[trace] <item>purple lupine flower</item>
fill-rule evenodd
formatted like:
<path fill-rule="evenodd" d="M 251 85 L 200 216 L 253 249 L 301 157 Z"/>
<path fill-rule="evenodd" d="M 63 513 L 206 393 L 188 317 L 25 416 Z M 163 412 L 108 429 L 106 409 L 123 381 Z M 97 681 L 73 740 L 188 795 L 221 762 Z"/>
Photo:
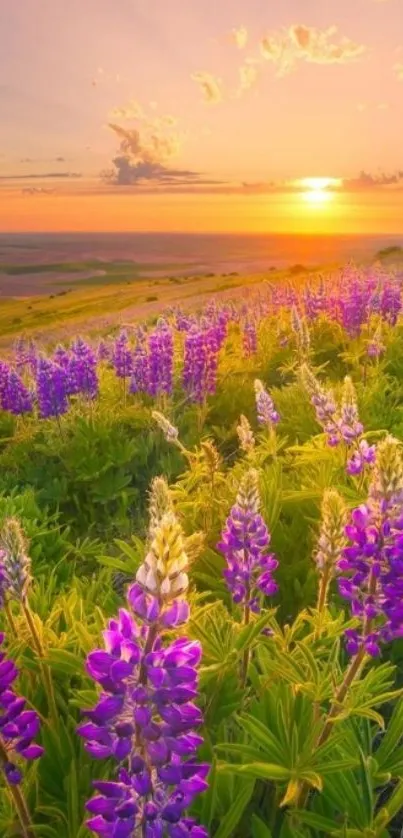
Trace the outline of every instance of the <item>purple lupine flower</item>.
<path fill-rule="evenodd" d="M 362 439 L 358 444 L 357 448 L 348 460 L 346 469 L 348 474 L 352 476 L 356 476 L 362 473 L 366 465 L 372 466 L 375 462 L 376 456 L 376 446 L 374 445 L 370 446 L 366 440 Z"/>
<path fill-rule="evenodd" d="M 134 394 L 139 393 L 144 393 L 148 392 L 149 371 L 149 358 L 146 347 L 143 340 L 140 339 L 137 344 L 133 354 L 133 358 L 132 373 L 130 383 L 130 392 Z"/>
<path fill-rule="evenodd" d="M 99 361 L 104 361 L 109 359 L 110 355 L 110 348 L 106 342 L 107 341 L 101 340 L 98 345 L 97 350 L 97 356 Z"/>
<path fill-rule="evenodd" d="M 5 410 L 4 403 L 5 393 L 7 389 L 9 376 L 10 376 L 11 369 L 8 364 L 0 361 L 0 408 Z"/>
<path fill-rule="evenodd" d="M 69 366 L 70 360 L 70 354 L 68 350 L 62 345 L 58 345 L 54 351 L 52 361 L 67 370 Z"/>
<path fill-rule="evenodd" d="M 307 392 L 310 397 L 311 403 L 314 407 L 317 420 L 327 435 L 327 442 L 332 447 L 337 446 L 340 441 L 339 424 L 340 424 L 337 412 L 337 406 L 332 389 L 326 390 L 316 378 L 306 363 L 301 366 L 300 372 L 302 383 Z"/>
<path fill-rule="evenodd" d="M 149 335 L 148 377 L 148 394 L 154 397 L 162 393 L 171 394 L 173 387 L 173 357 L 174 351 L 172 330 L 164 320 L 160 319 L 155 330 Z"/>
<path fill-rule="evenodd" d="M 258 421 L 261 424 L 270 427 L 274 424 L 278 423 L 280 417 L 278 413 L 275 409 L 273 401 L 271 397 L 260 380 L 256 379 L 254 383 L 256 405 Z"/>
<path fill-rule="evenodd" d="M 396 325 L 397 320 L 402 308 L 401 284 L 389 278 L 383 283 L 383 288 L 381 296 L 380 307 L 380 312 L 382 317 L 388 324 L 392 326 Z"/>
<path fill-rule="evenodd" d="M 346 634 L 348 652 L 353 655 L 365 652 L 372 656 L 380 654 L 380 644 L 403 635 L 403 464 L 398 441 L 388 436 L 377 447 L 376 459 L 367 502 L 354 510 L 351 515 L 351 521 L 345 532 L 351 544 L 343 551 L 343 558 L 337 563 L 340 573 L 339 586 L 340 594 L 349 601 L 353 616 L 359 619 L 359 628 L 349 629 Z"/>
<path fill-rule="evenodd" d="M 192 327 L 185 337 L 184 352 L 183 386 L 192 401 L 202 403 L 206 395 L 205 386 L 205 371 L 207 359 L 207 349 L 205 344 L 203 332 L 197 327 Z"/>
<path fill-rule="evenodd" d="M 242 338 L 244 351 L 245 355 L 248 357 L 256 353 L 258 346 L 258 342 L 256 324 L 249 318 L 244 325 Z"/>
<path fill-rule="evenodd" d="M 94 399 L 98 395 L 99 389 L 99 384 L 97 370 L 97 359 L 95 354 L 91 347 L 79 337 L 72 345 L 72 350 L 68 366 L 68 377 L 69 381 L 74 383 L 74 393 L 81 393 L 90 399 Z"/>
<path fill-rule="evenodd" d="M 273 573 L 279 564 L 273 554 L 269 552 L 270 534 L 262 517 L 259 512 L 260 502 L 258 486 L 258 473 L 252 468 L 245 475 L 240 485 L 235 505 L 232 508 L 220 541 L 217 547 L 226 558 L 227 568 L 223 573 L 235 603 L 256 612 L 260 610 L 259 599 L 261 595 L 272 596 L 277 592 L 277 585 L 273 578 Z"/>
<path fill-rule="evenodd" d="M 62 415 L 68 411 L 68 384 L 66 371 L 59 365 L 44 357 L 38 358 L 36 373 L 36 391 L 39 413 L 42 418 L 57 417 Z"/>
<path fill-rule="evenodd" d="M 17 369 L 23 372 L 29 361 L 29 356 L 28 347 L 24 338 L 22 337 L 18 337 L 14 345 L 15 365 Z"/>
<path fill-rule="evenodd" d="M 343 440 L 348 444 L 352 443 L 363 433 L 363 425 L 359 420 L 358 409 L 355 390 L 351 378 L 346 376 L 344 382 L 340 417 L 339 422 L 340 433 Z"/>
<path fill-rule="evenodd" d="M 226 329 L 219 324 L 206 329 L 204 333 L 204 338 L 206 349 L 206 359 L 205 382 L 206 392 L 211 395 L 215 394 L 217 387 L 217 383 L 219 356 L 220 350 L 226 335 Z"/>
<path fill-rule="evenodd" d="M 130 376 L 132 371 L 132 354 L 127 333 L 122 330 L 116 339 L 113 347 L 112 356 L 112 361 L 115 371 L 117 377 L 124 379 Z"/>
<path fill-rule="evenodd" d="M 114 780 L 94 781 L 95 794 L 86 805 L 91 814 L 87 827 L 99 836 L 133 836 L 139 834 L 153 838 L 188 836 L 195 838 L 207 838 L 208 832 L 186 816 L 185 811 L 196 796 L 207 788 L 206 777 L 210 766 L 197 763 L 195 756 L 203 739 L 194 731 L 202 722 L 201 712 L 193 700 L 197 697 L 197 666 L 201 657 L 201 645 L 184 637 L 166 641 L 164 632 L 188 621 L 189 609 L 185 596 L 188 585 L 186 570 L 188 564 L 181 529 L 172 512 L 160 510 L 162 517 L 154 526 L 146 559 L 128 593 L 129 610 L 120 609 L 118 618 L 110 621 L 104 635 L 105 649 L 92 652 L 87 659 L 87 671 L 101 687 L 100 699 L 93 709 L 84 711 L 88 719 L 77 731 L 86 741 L 86 750 L 96 759 L 112 758 L 119 765 Z"/>
<path fill-rule="evenodd" d="M 2 384 L 1 391 L 1 405 L 3 409 L 15 415 L 21 415 L 32 412 L 33 408 L 33 396 L 31 392 L 25 385 L 19 375 L 14 370 L 10 370 L 6 379 Z"/>
<path fill-rule="evenodd" d="M 192 401 L 202 403 L 208 394 L 214 394 L 216 390 L 219 354 L 223 338 L 222 329 L 204 324 L 192 327 L 186 335 L 184 349 L 183 386 Z"/>
<path fill-rule="evenodd" d="M 38 759 L 43 754 L 43 748 L 34 741 L 40 730 L 40 722 L 38 714 L 33 709 L 26 709 L 26 700 L 15 693 L 12 686 L 18 675 L 18 671 L 13 661 L 7 658 L 5 654 L 1 649 L 4 643 L 4 634 L 0 632 L 0 736 L 1 750 L 6 756 L 0 758 L 0 770 L 3 770 L 7 782 L 11 785 L 18 785 L 22 779 L 22 772 L 19 766 L 20 758 L 30 761 Z"/>

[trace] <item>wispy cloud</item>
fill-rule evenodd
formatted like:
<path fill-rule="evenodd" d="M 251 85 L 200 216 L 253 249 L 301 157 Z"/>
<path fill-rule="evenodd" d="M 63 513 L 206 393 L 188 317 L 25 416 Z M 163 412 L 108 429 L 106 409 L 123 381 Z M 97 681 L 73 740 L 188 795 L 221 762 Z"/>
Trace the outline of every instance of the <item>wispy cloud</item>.
<path fill-rule="evenodd" d="M 209 104 L 218 104 L 223 99 L 222 83 L 220 79 L 208 72 L 200 71 L 201 72 L 196 72 L 191 75 L 192 80 L 198 84 L 202 92 L 203 98 L 204 101 Z"/>
<path fill-rule="evenodd" d="M 338 29 L 335 25 L 323 30 L 301 24 L 296 24 L 288 28 L 271 33 L 261 40 L 260 47 L 263 58 L 274 63 L 277 69 L 277 74 L 281 76 L 291 71 L 299 61 L 320 64 L 343 64 L 357 60 L 365 53 L 366 47 L 345 37 L 337 38 Z"/>
<path fill-rule="evenodd" d="M 231 35 L 233 40 L 238 48 L 241 49 L 245 48 L 248 40 L 248 31 L 245 26 L 240 26 L 240 27 L 232 29 Z"/>
<path fill-rule="evenodd" d="M 56 188 L 34 187 L 25 187 L 21 190 L 21 194 L 29 196 L 46 195 L 50 195 L 56 192 Z"/>
<path fill-rule="evenodd" d="M 82 173 L 74 172 L 47 172 L 43 173 L 30 173 L 20 174 L 22 173 L 14 174 L 0 175 L 0 181 L 15 181 L 38 180 L 52 179 L 56 180 L 61 179 L 79 179 L 82 177 Z"/>
<path fill-rule="evenodd" d="M 394 68 L 396 75 L 399 80 L 403 81 L 403 63 L 396 63 L 394 66 Z"/>
<path fill-rule="evenodd" d="M 26 157 L 20 159 L 19 163 L 26 164 L 49 163 L 66 163 L 66 158 L 62 156 L 58 156 L 53 158 L 47 159 L 42 159 Z"/>

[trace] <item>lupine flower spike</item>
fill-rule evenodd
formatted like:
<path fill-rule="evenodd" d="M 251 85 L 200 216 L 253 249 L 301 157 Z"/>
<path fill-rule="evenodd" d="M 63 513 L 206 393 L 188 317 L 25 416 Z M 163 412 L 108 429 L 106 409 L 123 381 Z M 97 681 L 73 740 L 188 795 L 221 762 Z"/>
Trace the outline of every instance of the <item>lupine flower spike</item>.
<path fill-rule="evenodd" d="M 337 491 L 332 489 L 327 489 L 324 493 L 321 512 L 321 525 L 317 548 L 314 558 L 319 574 L 320 580 L 318 592 L 318 602 L 317 607 L 319 612 L 323 611 L 327 604 L 329 588 L 332 578 L 337 574 L 337 563 L 340 559 L 342 551 L 346 543 L 345 528 L 347 521 L 347 511 L 344 501 Z"/>
<path fill-rule="evenodd" d="M 4 773 L 7 782 L 11 785 L 18 785 L 22 779 L 22 773 L 19 763 L 22 758 L 28 761 L 39 759 L 43 752 L 43 748 L 34 742 L 40 730 L 40 721 L 38 715 L 34 710 L 26 709 L 26 700 L 15 693 L 12 686 L 18 675 L 18 670 L 13 661 L 7 658 L 3 650 L 4 634 L 0 632 L 0 768 Z"/>
<path fill-rule="evenodd" d="M 28 546 L 19 522 L 16 518 L 8 518 L 4 523 L 0 536 L 0 567 L 3 571 L 4 577 L 4 590 L 8 597 L 17 601 L 22 602 L 26 600 L 29 587 L 32 581 L 31 570 L 31 560 L 28 553 Z"/>
<path fill-rule="evenodd" d="M 325 389 L 317 379 L 312 371 L 307 364 L 303 364 L 300 369 L 300 377 L 303 386 L 310 398 L 311 403 L 314 407 L 317 421 L 321 425 L 327 436 L 327 442 L 332 447 L 338 445 L 339 441 L 339 420 L 337 412 L 337 406 L 332 389 Z"/>
<path fill-rule="evenodd" d="M 5 521 L 0 534 L 0 603 L 2 598 L 6 607 L 8 600 L 14 600 L 19 604 L 31 636 L 33 647 L 38 657 L 42 676 L 46 688 L 49 707 L 55 719 L 59 718 L 55 702 L 52 679 L 49 668 L 43 663 L 44 651 L 41 638 L 38 633 L 28 600 L 28 593 L 32 581 L 31 570 L 31 561 L 28 551 L 28 545 L 20 524 L 16 518 L 10 518 Z M 11 612 L 7 611 L 8 620 L 12 626 L 14 621 Z"/>
<path fill-rule="evenodd" d="M 278 563 L 273 554 L 269 552 L 270 534 L 260 513 L 260 501 L 258 483 L 258 472 L 254 469 L 250 469 L 241 482 L 235 503 L 226 522 L 221 539 L 217 546 L 226 558 L 227 566 L 224 575 L 229 589 L 235 602 L 255 612 L 260 611 L 260 599 L 262 595 L 273 596 L 277 591 L 277 585 L 272 577 Z"/>
<path fill-rule="evenodd" d="M 351 629 L 346 632 L 348 653 L 354 655 L 366 653 L 373 656 L 380 654 L 381 644 L 403 635 L 403 461 L 398 441 L 389 436 L 378 445 L 367 502 L 354 510 L 346 531 L 350 544 L 344 551 L 338 566 L 341 576 L 339 580 L 340 594 L 349 601 L 353 616 L 359 619 L 360 625 L 358 629 Z"/>
<path fill-rule="evenodd" d="M 185 552 L 181 528 L 172 512 L 167 511 L 156 526 L 152 524 L 151 543 L 146 557 L 128 594 L 129 610 L 121 609 L 117 618 L 110 621 L 104 634 L 105 650 L 92 651 L 87 660 L 88 673 L 102 687 L 99 701 L 93 709 L 84 711 L 88 719 L 77 731 L 86 741 L 86 749 L 96 759 L 111 758 L 118 764 L 114 779 L 93 782 L 96 793 L 86 804 L 91 816 L 87 823 L 90 830 L 103 838 L 146 836 L 150 838 L 206 838 L 208 832 L 185 813 L 195 797 L 207 787 L 206 778 L 210 766 L 196 762 L 195 754 L 203 739 L 194 731 L 202 721 L 201 713 L 194 701 L 197 696 L 197 665 L 201 656 L 200 644 L 183 637 L 166 642 L 165 632 L 185 623 L 189 615 L 189 607 L 186 601 L 188 558 Z M 159 509 L 159 500 L 153 506 Z"/>
<path fill-rule="evenodd" d="M 247 418 L 241 414 L 237 428 L 237 432 L 241 449 L 247 453 L 251 452 L 255 445 L 255 440 L 253 432 L 249 422 Z"/>
<path fill-rule="evenodd" d="M 259 424 L 263 425 L 270 428 L 272 425 L 277 424 L 280 418 L 279 414 L 275 409 L 273 401 L 271 397 L 260 380 L 256 379 L 254 383 L 255 395 L 257 414 Z"/>

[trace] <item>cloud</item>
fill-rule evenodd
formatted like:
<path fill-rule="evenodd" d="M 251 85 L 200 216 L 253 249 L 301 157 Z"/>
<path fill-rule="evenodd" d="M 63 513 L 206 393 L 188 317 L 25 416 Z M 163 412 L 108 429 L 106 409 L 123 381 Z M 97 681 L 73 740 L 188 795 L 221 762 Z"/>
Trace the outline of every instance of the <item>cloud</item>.
<path fill-rule="evenodd" d="M 61 156 L 56 157 L 45 160 L 31 158 L 29 157 L 21 158 L 19 162 L 23 164 L 36 164 L 42 162 L 51 163 L 58 162 L 66 162 L 66 158 L 65 158 Z"/>
<path fill-rule="evenodd" d="M 396 63 L 394 66 L 394 68 L 396 75 L 398 79 L 399 80 L 403 81 L 403 63 Z"/>
<path fill-rule="evenodd" d="M 15 174 L 1 175 L 0 178 L 1 181 L 23 180 L 23 181 L 37 179 L 35 180 L 50 179 L 78 179 L 82 177 L 82 173 L 74 172 L 48 172 L 44 173 Z"/>
<path fill-rule="evenodd" d="M 243 49 L 246 45 L 248 38 L 248 32 L 245 26 L 240 26 L 240 27 L 232 29 L 231 35 L 236 44 L 239 49 Z"/>
<path fill-rule="evenodd" d="M 53 188 L 35 187 L 26 187 L 21 190 L 21 194 L 30 196 L 35 195 L 47 195 L 54 194 L 57 190 Z"/>
<path fill-rule="evenodd" d="M 346 179 L 342 180 L 343 190 L 348 191 L 357 191 L 375 189 L 386 187 L 403 185 L 403 171 L 400 170 L 394 173 L 390 174 L 384 172 L 374 175 L 363 170 L 356 178 Z"/>
<path fill-rule="evenodd" d="M 332 26 L 323 30 L 301 24 L 296 24 L 288 28 L 270 34 L 261 40 L 260 47 L 263 58 L 274 63 L 277 68 L 277 75 L 282 76 L 291 71 L 299 61 L 320 64 L 342 64 L 357 60 L 365 53 L 366 47 L 345 37 L 337 38 L 337 26 Z"/>
<path fill-rule="evenodd" d="M 210 73 L 201 71 L 192 74 L 191 77 L 193 81 L 197 82 L 201 89 L 204 101 L 209 104 L 217 104 L 222 101 L 223 96 L 222 89 L 222 81 Z"/>
<path fill-rule="evenodd" d="M 109 115 L 111 119 L 122 119 L 126 120 L 137 119 L 143 120 L 145 116 L 144 111 L 141 105 L 135 100 L 131 100 L 126 106 L 120 107 L 116 107 L 111 111 Z"/>
<path fill-rule="evenodd" d="M 153 182 L 153 192 L 159 187 L 167 186 L 175 187 L 175 192 L 177 187 L 187 187 L 196 183 L 213 184 L 217 181 L 209 180 L 204 180 L 200 174 L 191 170 L 170 168 L 160 163 L 143 160 L 134 161 L 126 154 L 119 154 L 112 160 L 114 168 L 111 172 L 104 172 L 105 181 L 117 186 L 132 186 L 141 185 L 146 186 Z"/>
<path fill-rule="evenodd" d="M 177 132 L 169 131 L 164 132 L 156 130 L 147 130 L 149 126 L 146 126 L 146 131 L 142 136 L 139 129 L 126 129 L 114 123 L 110 123 L 109 127 L 117 136 L 120 142 L 120 151 L 138 160 L 143 160 L 150 163 L 160 163 L 169 159 L 175 156 L 179 153 L 181 146 L 181 137 Z"/>
<path fill-rule="evenodd" d="M 259 69 L 256 63 L 253 59 L 247 59 L 243 65 L 239 69 L 239 73 L 240 81 L 236 96 L 241 96 L 246 91 L 251 89 L 257 81 L 259 77 Z"/>
<path fill-rule="evenodd" d="M 132 129 L 125 128 L 115 123 L 110 123 L 109 127 L 119 140 L 119 149 L 112 161 L 112 168 L 101 173 L 102 179 L 107 183 L 118 186 L 136 185 L 150 183 L 160 184 L 182 180 L 193 181 L 199 175 L 189 170 L 175 169 L 166 165 L 181 151 L 182 137 L 178 132 L 173 130 L 171 122 L 163 118 L 158 118 L 154 120 L 147 120 L 142 126 Z"/>

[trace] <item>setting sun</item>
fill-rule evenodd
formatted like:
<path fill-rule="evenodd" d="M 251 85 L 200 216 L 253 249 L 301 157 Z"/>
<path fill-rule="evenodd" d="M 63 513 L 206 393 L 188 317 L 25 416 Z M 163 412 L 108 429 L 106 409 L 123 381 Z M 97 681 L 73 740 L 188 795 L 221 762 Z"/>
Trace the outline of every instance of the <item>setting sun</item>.
<path fill-rule="evenodd" d="M 334 178 L 304 178 L 297 181 L 296 184 L 304 189 L 301 193 L 301 198 L 303 202 L 313 206 L 321 207 L 329 203 L 334 200 L 335 194 L 334 189 L 341 185 L 341 181 Z"/>

